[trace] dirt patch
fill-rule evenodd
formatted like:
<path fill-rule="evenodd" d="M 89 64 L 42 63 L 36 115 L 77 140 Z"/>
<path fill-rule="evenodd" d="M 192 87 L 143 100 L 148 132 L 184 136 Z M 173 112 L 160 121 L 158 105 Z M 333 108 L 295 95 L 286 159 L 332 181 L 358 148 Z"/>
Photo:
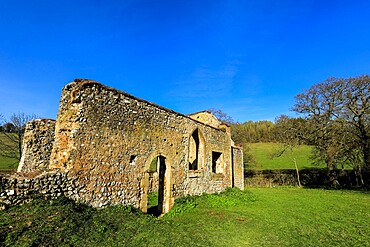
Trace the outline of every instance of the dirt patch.
<path fill-rule="evenodd" d="M 209 215 L 211 215 L 217 218 L 223 219 L 224 217 L 225 219 L 225 214 L 224 213 L 211 211 L 210 213 L 209 211 Z"/>

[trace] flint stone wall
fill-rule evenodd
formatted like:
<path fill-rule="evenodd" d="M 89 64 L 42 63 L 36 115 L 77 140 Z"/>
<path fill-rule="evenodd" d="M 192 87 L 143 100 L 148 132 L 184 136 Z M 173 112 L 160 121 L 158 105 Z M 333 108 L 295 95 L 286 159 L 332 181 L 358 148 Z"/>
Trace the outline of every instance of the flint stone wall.
<path fill-rule="evenodd" d="M 96 82 L 87 80 L 76 80 L 63 88 L 55 131 L 55 140 L 50 158 L 50 168 L 68 171 L 76 177 L 80 184 L 84 186 L 84 190 L 78 191 L 78 197 L 84 201 L 95 206 L 99 206 L 107 204 L 130 204 L 140 208 L 145 211 L 150 183 L 149 166 L 154 158 L 160 156 L 165 158 L 164 185 L 164 212 L 168 211 L 172 204 L 174 199 L 183 195 L 219 192 L 232 185 L 232 162 L 240 162 L 238 166 L 242 165 L 242 156 L 236 152 L 232 155 L 230 129 L 226 126 L 212 127 L 189 117 L 161 107 L 149 102 L 134 97 L 128 94 L 102 85 Z M 194 130 L 198 130 L 202 147 L 197 170 L 189 170 L 189 142 Z M 212 173 L 212 151 L 222 153 L 222 173 Z M 239 180 L 236 184 L 242 188 L 243 184 Z"/>
<path fill-rule="evenodd" d="M 30 121 L 26 124 L 24 139 L 23 137 L 23 144 L 22 157 L 18 167 L 17 172 L 24 172 L 45 171 L 49 168 L 50 156 L 52 150 L 54 139 L 55 124 L 55 120 L 47 119 L 38 119 Z"/>
<path fill-rule="evenodd" d="M 83 186 L 79 185 L 77 179 L 72 177 L 69 177 L 67 173 L 53 172 L 48 172 L 30 177 L 23 177 L 22 175 L 0 176 L 0 206 L 5 207 L 11 205 L 16 205 L 25 203 L 31 201 L 35 197 L 42 197 L 46 199 L 54 199 L 61 196 L 65 196 L 79 201 L 78 192 L 83 189 Z"/>

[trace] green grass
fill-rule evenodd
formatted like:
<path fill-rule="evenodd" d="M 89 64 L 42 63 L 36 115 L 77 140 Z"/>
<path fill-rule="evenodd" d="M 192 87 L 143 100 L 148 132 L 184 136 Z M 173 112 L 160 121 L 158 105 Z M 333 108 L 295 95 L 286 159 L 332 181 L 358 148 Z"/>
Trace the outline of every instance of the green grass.
<path fill-rule="evenodd" d="M 258 230 L 253 241 L 259 245 L 258 234 L 266 246 L 367 246 L 370 242 L 370 227 L 368 223 L 370 219 L 370 195 L 365 193 L 358 192 L 309 189 L 277 188 L 275 189 L 253 189 L 252 191 L 258 195 L 257 199 L 259 203 L 245 209 L 244 213 L 247 215 L 251 214 L 255 222 L 250 224 L 255 226 Z"/>
<path fill-rule="evenodd" d="M 370 193 L 363 192 L 311 189 L 283 188 L 255 188 L 244 192 L 234 189 L 220 195 L 206 195 L 195 197 L 188 197 L 179 199 L 170 213 L 159 219 L 143 214 L 130 207 L 112 206 L 98 210 L 63 199 L 50 203 L 46 201 L 38 200 L 31 204 L 13 207 L 0 212 L 0 240 L 4 246 L 43 246 L 47 245 L 56 246 L 370 246 Z"/>
<path fill-rule="evenodd" d="M 158 206 L 158 192 L 151 192 L 153 193 L 148 193 L 148 203 L 147 205 L 149 209 L 149 207 Z"/>
<path fill-rule="evenodd" d="M 4 133 L 0 133 L 0 144 L 1 146 L 3 142 L 4 143 L 11 146 L 11 149 L 4 149 L 4 146 L 0 147 L 1 152 L 0 153 L 0 170 L 6 169 L 7 170 L 13 170 L 17 169 L 19 161 L 15 158 L 10 158 L 2 155 L 2 153 L 3 152 L 7 153 L 11 153 L 15 151 L 13 150 L 17 150 L 17 144 L 8 140 L 9 139 L 4 136 Z"/>
<path fill-rule="evenodd" d="M 18 160 L 13 158 L 11 158 L 0 156 L 0 170 L 16 170 L 18 166 Z"/>
<path fill-rule="evenodd" d="M 273 170 L 280 169 L 296 169 L 292 158 L 296 158 L 298 169 L 307 168 L 312 168 L 325 167 L 325 164 L 322 163 L 320 166 L 314 165 L 310 159 L 312 152 L 312 146 L 305 145 L 301 145 L 294 148 L 293 152 L 287 151 L 280 157 L 272 158 L 272 155 L 280 150 L 283 144 L 275 143 L 251 143 L 247 145 L 250 149 L 250 152 L 255 159 L 255 163 L 249 166 L 250 169 L 259 169 L 264 170 L 269 169 Z"/>

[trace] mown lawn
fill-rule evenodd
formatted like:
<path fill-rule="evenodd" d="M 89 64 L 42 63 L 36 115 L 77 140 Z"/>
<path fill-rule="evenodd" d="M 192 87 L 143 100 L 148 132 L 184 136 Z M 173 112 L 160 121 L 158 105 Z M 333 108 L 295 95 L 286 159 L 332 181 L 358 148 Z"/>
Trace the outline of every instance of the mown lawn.
<path fill-rule="evenodd" d="M 314 167 L 316 168 L 321 167 L 325 167 L 324 163 L 318 166 L 313 164 L 310 158 L 312 154 L 312 146 L 305 145 L 301 145 L 296 147 L 292 151 L 286 151 L 282 156 L 273 158 L 273 154 L 277 153 L 282 148 L 282 144 L 276 143 L 251 143 L 247 145 L 250 149 L 250 152 L 253 156 L 255 160 L 255 164 L 249 166 L 250 169 L 259 169 L 264 170 L 269 169 L 273 170 L 280 169 L 295 169 L 293 159 L 296 159 L 297 165 L 299 169 L 306 168 L 310 168 Z"/>
<path fill-rule="evenodd" d="M 120 206 L 113 206 L 98 210 L 65 200 L 50 203 L 46 201 L 36 201 L 31 204 L 14 207 L 0 212 L 0 240 L 4 246 L 36 246 L 40 245 L 65 246 L 219 246 L 370 246 L 370 194 L 365 192 L 313 189 L 281 188 L 254 188 L 243 192 L 233 189 L 221 195 L 206 195 L 199 197 L 192 197 L 181 199 L 167 215 L 159 219 L 143 214 L 132 209 Z"/>

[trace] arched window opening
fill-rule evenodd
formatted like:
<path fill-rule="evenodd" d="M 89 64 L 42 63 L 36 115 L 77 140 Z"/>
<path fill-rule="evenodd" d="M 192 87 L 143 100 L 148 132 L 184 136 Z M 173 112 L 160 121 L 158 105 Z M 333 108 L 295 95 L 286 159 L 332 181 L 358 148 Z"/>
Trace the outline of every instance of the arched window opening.
<path fill-rule="evenodd" d="M 205 142 L 203 137 L 198 129 L 196 129 L 192 134 L 189 141 L 189 153 L 188 157 L 189 161 L 189 170 L 199 170 L 202 166 L 204 162 L 205 152 Z"/>
<path fill-rule="evenodd" d="M 193 133 L 190 139 L 189 144 L 189 170 L 198 170 L 199 149 L 199 132 L 197 128 Z"/>

